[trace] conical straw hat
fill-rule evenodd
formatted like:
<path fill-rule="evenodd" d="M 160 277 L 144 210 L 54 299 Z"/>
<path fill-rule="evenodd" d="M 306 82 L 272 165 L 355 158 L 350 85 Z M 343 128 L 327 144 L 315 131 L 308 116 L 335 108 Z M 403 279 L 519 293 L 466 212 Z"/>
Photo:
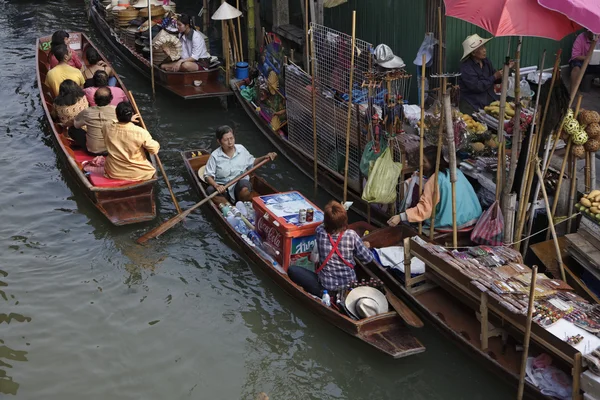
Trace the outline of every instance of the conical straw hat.
<path fill-rule="evenodd" d="M 221 4 L 221 5 L 211 17 L 212 20 L 227 20 L 236 18 L 242 15 L 242 12 L 236 8 L 230 5 L 226 2 Z"/>

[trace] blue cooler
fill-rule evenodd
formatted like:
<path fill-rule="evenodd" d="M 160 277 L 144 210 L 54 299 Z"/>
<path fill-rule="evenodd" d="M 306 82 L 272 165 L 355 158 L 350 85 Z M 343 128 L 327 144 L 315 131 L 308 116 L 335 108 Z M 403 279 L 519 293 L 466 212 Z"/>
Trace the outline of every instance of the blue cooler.
<path fill-rule="evenodd" d="M 249 74 L 248 69 L 248 63 L 246 62 L 237 62 L 236 65 L 235 74 L 235 78 L 240 80 L 248 78 Z"/>

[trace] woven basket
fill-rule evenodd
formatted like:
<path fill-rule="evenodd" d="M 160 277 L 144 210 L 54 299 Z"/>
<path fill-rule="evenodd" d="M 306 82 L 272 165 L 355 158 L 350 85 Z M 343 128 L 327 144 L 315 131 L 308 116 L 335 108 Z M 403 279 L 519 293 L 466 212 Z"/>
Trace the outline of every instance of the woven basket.
<path fill-rule="evenodd" d="M 151 11 L 151 18 L 156 18 L 164 16 L 165 12 L 165 9 L 161 6 L 152 6 Z M 147 18 L 148 16 L 148 10 L 148 8 L 141 9 L 139 13 L 139 17 L 142 17 Z"/>

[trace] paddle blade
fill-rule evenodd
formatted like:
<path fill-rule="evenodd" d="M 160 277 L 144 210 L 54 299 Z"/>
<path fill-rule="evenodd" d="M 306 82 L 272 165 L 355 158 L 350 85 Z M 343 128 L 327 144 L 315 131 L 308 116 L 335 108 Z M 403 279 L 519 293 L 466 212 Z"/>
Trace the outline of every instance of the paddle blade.
<path fill-rule="evenodd" d="M 420 318 L 403 302 L 396 296 L 390 292 L 386 290 L 386 297 L 388 301 L 392 307 L 408 325 L 416 328 L 420 328 L 424 326 L 424 324 Z"/>
<path fill-rule="evenodd" d="M 173 227 L 184 219 L 190 212 L 185 212 L 180 214 L 160 225 L 156 228 L 148 232 L 135 241 L 139 244 L 144 244 L 149 240 L 157 237 Z"/>

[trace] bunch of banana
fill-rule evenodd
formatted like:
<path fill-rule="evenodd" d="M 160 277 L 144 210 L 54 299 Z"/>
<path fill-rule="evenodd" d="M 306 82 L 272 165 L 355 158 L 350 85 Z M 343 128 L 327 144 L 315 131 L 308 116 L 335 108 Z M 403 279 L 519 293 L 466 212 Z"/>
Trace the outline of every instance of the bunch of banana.
<path fill-rule="evenodd" d="M 582 212 L 587 214 L 594 218 L 598 221 L 600 221 L 600 190 L 594 190 L 587 194 L 583 195 L 579 202 L 575 206 L 575 208 Z"/>
<path fill-rule="evenodd" d="M 498 101 L 494 101 L 488 106 L 484 107 L 485 112 L 490 115 L 494 116 L 494 117 L 499 119 L 500 107 L 500 102 Z M 507 120 L 511 119 L 515 114 L 514 108 L 511 104 L 507 102 L 505 106 L 505 114 L 504 119 Z"/>
<path fill-rule="evenodd" d="M 466 114 L 462 114 L 461 116 L 464 121 L 465 121 L 468 131 L 474 133 L 478 134 L 482 134 L 486 132 L 487 130 L 486 126 L 474 120 L 470 115 Z"/>

